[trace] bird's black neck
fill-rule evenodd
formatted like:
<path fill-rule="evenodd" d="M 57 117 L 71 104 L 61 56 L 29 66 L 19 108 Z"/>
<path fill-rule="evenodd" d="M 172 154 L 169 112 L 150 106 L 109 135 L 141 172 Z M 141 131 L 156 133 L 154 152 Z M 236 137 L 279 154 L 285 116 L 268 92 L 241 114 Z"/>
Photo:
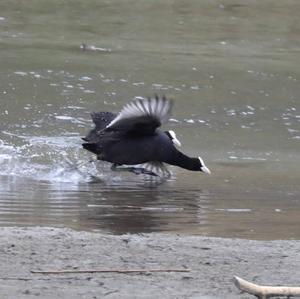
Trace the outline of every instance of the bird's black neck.
<path fill-rule="evenodd" d="M 178 166 L 185 169 L 189 170 L 196 171 L 200 170 L 201 164 L 200 166 L 200 162 L 198 158 L 191 158 L 176 150 L 172 157 L 169 161 L 165 161 L 168 163 L 172 165 Z"/>

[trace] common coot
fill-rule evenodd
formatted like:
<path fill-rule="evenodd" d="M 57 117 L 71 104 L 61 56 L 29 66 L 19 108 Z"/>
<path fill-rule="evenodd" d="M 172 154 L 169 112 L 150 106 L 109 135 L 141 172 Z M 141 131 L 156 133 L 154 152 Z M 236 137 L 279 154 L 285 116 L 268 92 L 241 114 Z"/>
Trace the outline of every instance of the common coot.
<path fill-rule="evenodd" d="M 174 165 L 192 171 L 199 171 L 210 174 L 210 170 L 206 166 L 201 157 L 193 158 L 187 156 L 178 150 L 175 145 L 181 146 L 174 131 L 162 131 L 158 128 L 169 120 L 173 104 L 172 100 L 162 97 L 156 96 L 152 98 L 134 100 L 124 106 L 122 110 L 117 114 L 109 112 L 104 112 L 92 113 L 91 116 L 95 126 L 84 139 L 83 147 L 87 150 L 97 155 L 97 159 L 112 163 L 112 169 L 116 170 L 122 165 L 131 165 L 127 169 L 135 173 L 142 173 L 152 175 L 156 175 L 169 173 L 164 163 Z"/>

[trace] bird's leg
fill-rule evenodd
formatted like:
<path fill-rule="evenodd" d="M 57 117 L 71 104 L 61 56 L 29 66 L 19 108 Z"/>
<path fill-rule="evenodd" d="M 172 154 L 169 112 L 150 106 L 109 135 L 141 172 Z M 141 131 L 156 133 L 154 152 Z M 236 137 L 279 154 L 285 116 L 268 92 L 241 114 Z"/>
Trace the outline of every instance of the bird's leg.
<path fill-rule="evenodd" d="M 122 165 L 114 163 L 111 165 L 111 170 L 114 171 L 122 171 L 122 169 L 117 167 Z"/>
<path fill-rule="evenodd" d="M 114 171 L 122 172 L 127 171 L 132 172 L 132 168 L 134 167 L 123 167 L 121 164 L 113 163 L 111 167 L 111 170 Z"/>
<path fill-rule="evenodd" d="M 111 167 L 111 170 L 114 171 L 126 171 L 131 172 L 137 175 L 141 174 L 145 174 L 155 176 L 157 176 L 158 175 L 153 172 L 152 172 L 140 167 L 117 167 L 122 165 L 114 163 L 113 163 Z"/>
<path fill-rule="evenodd" d="M 140 174 L 144 174 L 154 176 L 158 176 L 157 174 L 153 172 L 143 168 L 137 167 L 131 167 L 131 170 L 128 170 L 138 175 Z"/>

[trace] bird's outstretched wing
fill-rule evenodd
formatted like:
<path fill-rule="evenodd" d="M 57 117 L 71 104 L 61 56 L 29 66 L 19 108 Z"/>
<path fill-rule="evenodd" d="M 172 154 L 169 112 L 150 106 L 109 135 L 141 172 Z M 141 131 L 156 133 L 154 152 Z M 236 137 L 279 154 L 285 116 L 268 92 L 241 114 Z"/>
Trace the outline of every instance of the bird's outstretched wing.
<path fill-rule="evenodd" d="M 157 96 L 153 97 L 155 98 L 139 99 L 135 100 L 127 104 L 121 111 L 116 118 L 115 118 L 106 126 L 106 130 L 122 131 L 125 133 L 131 133 L 139 135 L 149 135 L 153 134 L 156 129 L 162 124 L 168 121 L 170 117 L 173 104 L 173 100 L 167 99 L 164 95 L 161 99 Z"/>

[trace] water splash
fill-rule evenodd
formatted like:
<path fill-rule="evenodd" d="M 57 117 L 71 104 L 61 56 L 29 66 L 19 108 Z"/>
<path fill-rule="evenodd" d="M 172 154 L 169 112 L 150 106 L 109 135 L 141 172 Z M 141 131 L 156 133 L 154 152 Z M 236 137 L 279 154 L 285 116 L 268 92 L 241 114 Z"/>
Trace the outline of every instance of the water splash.
<path fill-rule="evenodd" d="M 0 139 L 0 175 L 6 175 L 30 178 L 36 180 L 44 180 L 54 182 L 70 182 L 75 183 L 88 182 L 92 180 L 96 177 L 100 179 L 102 175 L 95 163 L 90 163 L 90 157 L 81 149 L 79 137 L 50 137 L 44 136 L 40 137 L 32 136 L 18 136 L 14 135 L 14 137 L 19 139 L 20 145 L 11 144 Z"/>

